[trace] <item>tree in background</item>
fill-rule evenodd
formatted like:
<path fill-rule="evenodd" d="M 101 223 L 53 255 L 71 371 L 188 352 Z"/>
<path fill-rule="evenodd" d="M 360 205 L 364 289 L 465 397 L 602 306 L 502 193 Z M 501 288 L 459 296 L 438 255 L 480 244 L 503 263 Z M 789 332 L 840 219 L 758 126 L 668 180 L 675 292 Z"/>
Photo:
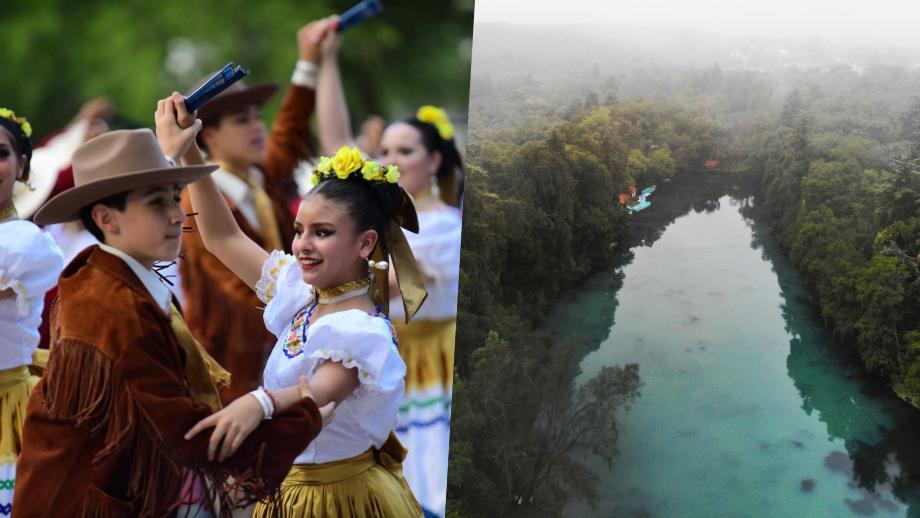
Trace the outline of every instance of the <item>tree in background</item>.
<path fill-rule="evenodd" d="M 249 82 L 288 81 L 297 57 L 296 31 L 310 20 L 347 10 L 355 0 L 278 0 L 264 3 L 235 0 L 204 0 L 188 3 L 159 3 L 135 0 L 123 2 L 46 0 L 38 2 L 15 2 L 5 5 L 0 27 L 5 42 L 0 52 L 7 73 L 0 76 L 3 104 L 29 116 L 38 137 L 65 124 L 85 100 L 101 95 L 109 96 L 119 111 L 122 125 L 150 125 L 153 102 L 171 90 L 187 91 L 195 81 L 232 60 L 250 70 Z M 473 9 L 473 0 L 446 2 L 410 2 L 386 1 L 385 11 L 378 18 L 347 33 L 341 59 L 345 86 L 353 114 L 360 119 L 371 113 L 397 118 L 413 112 L 421 104 L 442 105 L 454 114 L 464 114 L 467 106 Z M 267 108 L 266 118 L 272 118 L 280 98 Z"/>

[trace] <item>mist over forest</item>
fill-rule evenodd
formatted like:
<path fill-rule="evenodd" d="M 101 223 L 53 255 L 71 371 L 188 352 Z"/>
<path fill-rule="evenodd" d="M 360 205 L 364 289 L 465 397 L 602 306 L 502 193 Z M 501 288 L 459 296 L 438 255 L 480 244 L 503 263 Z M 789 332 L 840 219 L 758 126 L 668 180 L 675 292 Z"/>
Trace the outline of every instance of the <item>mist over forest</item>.
<path fill-rule="evenodd" d="M 823 122 L 837 127 L 843 122 L 855 135 L 864 132 L 882 138 L 890 128 L 864 128 L 866 119 L 895 117 L 907 110 L 912 96 L 920 94 L 920 50 L 901 47 L 846 46 L 830 43 L 819 38 L 801 39 L 724 37 L 698 30 L 631 27 L 564 26 L 481 23 L 475 26 L 471 88 L 470 125 L 480 137 L 493 136 L 519 126 L 571 119 L 578 105 L 595 98 L 602 104 L 612 95 L 620 102 L 638 97 L 649 99 L 693 100 L 705 113 L 725 122 L 755 122 L 780 111 L 791 90 L 798 87 L 811 111 L 824 113 Z"/>

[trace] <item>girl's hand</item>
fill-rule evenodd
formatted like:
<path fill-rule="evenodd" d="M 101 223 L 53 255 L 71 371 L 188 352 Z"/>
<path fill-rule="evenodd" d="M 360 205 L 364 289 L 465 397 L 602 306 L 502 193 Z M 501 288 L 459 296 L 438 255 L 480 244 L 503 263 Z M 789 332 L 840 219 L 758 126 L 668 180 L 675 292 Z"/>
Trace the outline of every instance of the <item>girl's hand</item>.
<path fill-rule="evenodd" d="M 156 133 L 158 141 L 166 156 L 170 157 L 178 164 L 184 155 L 195 142 L 195 138 L 202 125 L 201 121 L 195 118 L 197 112 L 189 113 L 185 106 L 184 98 L 176 91 L 171 96 L 158 101 L 157 109 L 155 113 Z"/>
<path fill-rule="evenodd" d="M 223 409 L 200 421 L 185 435 L 185 439 L 190 439 L 207 428 L 214 427 L 208 447 L 208 460 L 214 460 L 220 446 L 218 460 L 222 461 L 234 453 L 250 433 L 260 424 L 264 417 L 263 410 L 261 406 L 254 396 L 247 394 L 237 399 Z"/>

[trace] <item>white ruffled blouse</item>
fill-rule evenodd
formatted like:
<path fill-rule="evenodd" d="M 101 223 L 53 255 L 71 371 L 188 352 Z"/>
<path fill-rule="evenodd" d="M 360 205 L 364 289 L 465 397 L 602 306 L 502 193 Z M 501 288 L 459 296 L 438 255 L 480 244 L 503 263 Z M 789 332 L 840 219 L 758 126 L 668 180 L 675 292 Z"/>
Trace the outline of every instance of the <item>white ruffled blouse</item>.
<path fill-rule="evenodd" d="M 32 354 L 37 347 L 40 338 L 38 329 L 40 325 L 45 293 L 57 284 L 58 278 L 64 266 L 62 252 L 51 237 L 30 221 L 12 220 L 0 224 L 0 291 L 12 289 L 14 296 L 0 298 L 0 370 L 27 365 L 32 362 Z"/>
<path fill-rule="evenodd" d="M 328 314 L 311 323 L 311 316 L 316 307 L 313 289 L 302 280 L 299 264 L 293 256 L 275 250 L 264 264 L 256 289 L 259 298 L 265 303 L 264 321 L 268 329 L 278 337 L 264 370 L 264 384 L 270 391 L 297 385 L 299 376 L 304 373 L 310 378 L 324 361 L 342 362 L 346 367 L 358 369 L 359 387 L 338 406 L 331 421 L 296 460 L 297 464 L 323 463 L 357 456 L 373 446 L 380 447 L 397 424 L 399 406 L 403 396 L 406 367 L 398 352 L 395 332 L 388 318 L 380 314 L 370 314 L 354 309 Z"/>
<path fill-rule="evenodd" d="M 428 296 L 412 321 L 456 318 L 461 248 L 461 217 L 459 209 L 451 207 L 443 207 L 438 209 L 418 212 L 420 233 L 404 232 L 411 249 L 426 280 Z M 393 321 L 404 322 L 404 311 L 401 300 L 395 296 L 390 302 L 390 317 Z"/>

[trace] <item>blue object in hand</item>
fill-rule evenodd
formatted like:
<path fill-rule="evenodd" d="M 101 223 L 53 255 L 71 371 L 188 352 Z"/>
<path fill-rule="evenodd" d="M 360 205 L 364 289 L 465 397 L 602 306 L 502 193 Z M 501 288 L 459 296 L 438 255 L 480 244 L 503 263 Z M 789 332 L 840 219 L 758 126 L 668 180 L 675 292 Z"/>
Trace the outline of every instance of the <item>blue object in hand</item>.
<path fill-rule="evenodd" d="M 363 0 L 344 13 L 339 18 L 339 22 L 337 30 L 340 33 L 373 17 L 381 12 L 384 9 L 378 0 Z"/>
<path fill-rule="evenodd" d="M 228 87 L 248 74 L 248 71 L 237 65 L 231 62 L 222 69 L 216 73 L 185 99 L 186 108 L 189 112 L 193 112 L 198 109 L 210 100 Z"/>

